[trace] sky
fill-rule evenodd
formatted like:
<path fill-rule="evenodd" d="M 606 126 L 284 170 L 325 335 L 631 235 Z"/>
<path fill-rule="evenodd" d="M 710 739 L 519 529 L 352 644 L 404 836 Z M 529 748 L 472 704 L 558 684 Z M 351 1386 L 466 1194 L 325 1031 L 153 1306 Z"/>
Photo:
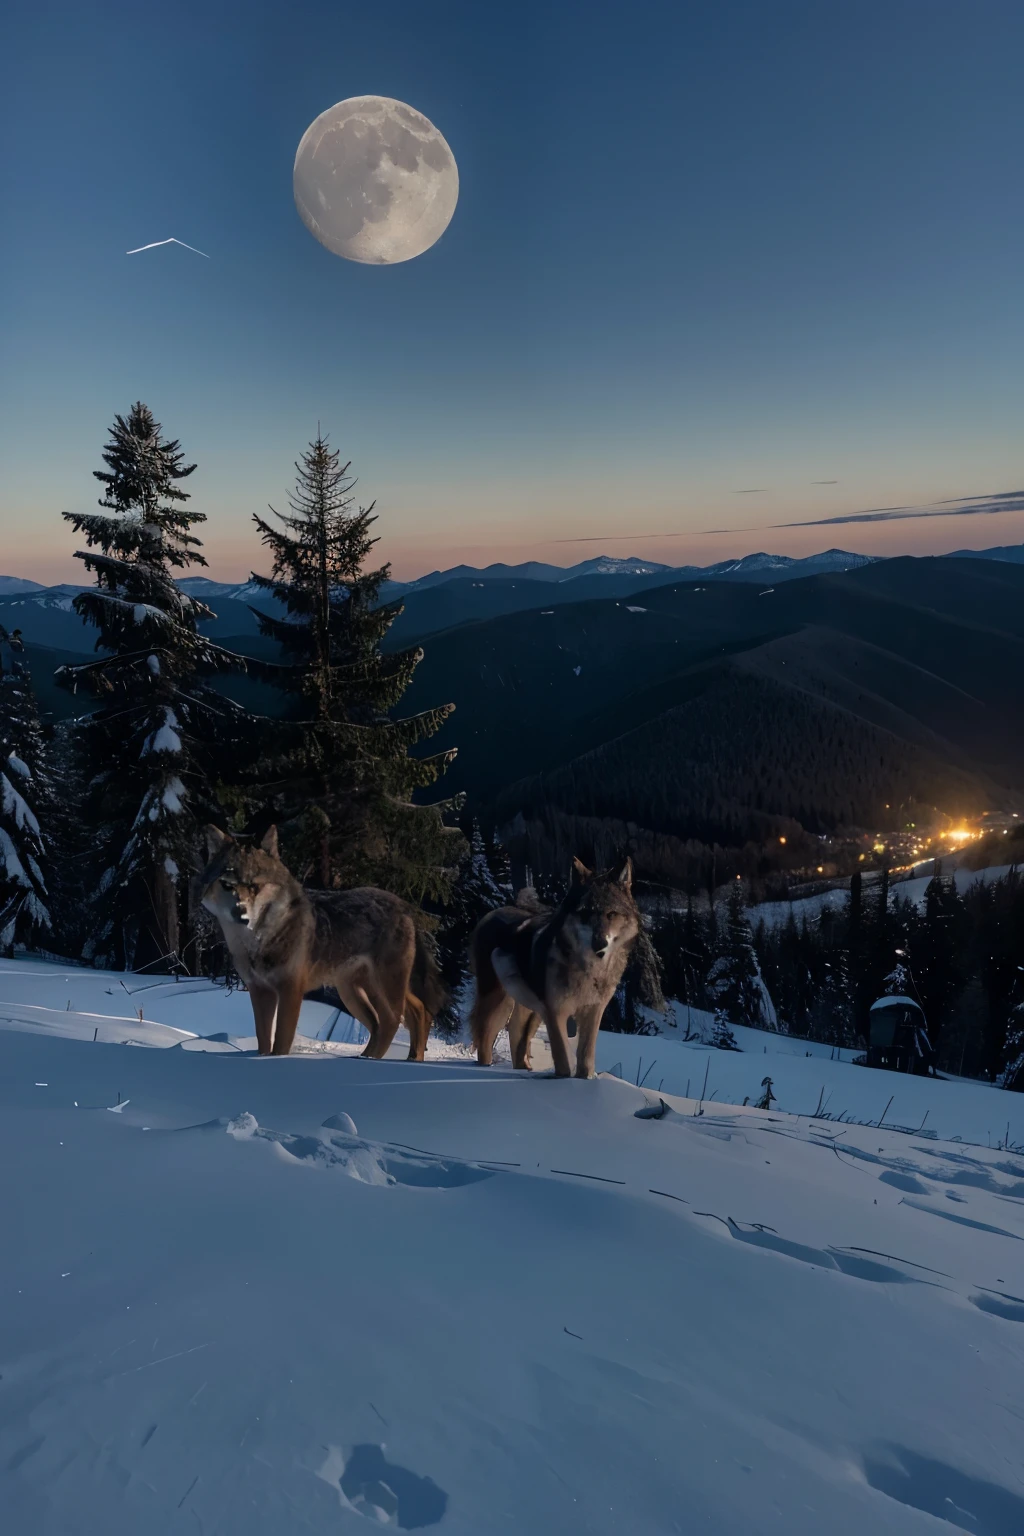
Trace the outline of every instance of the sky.
<path fill-rule="evenodd" d="M 401 579 L 462 561 L 546 559 L 564 565 L 603 552 L 698 564 L 761 548 L 797 556 L 835 545 L 868 553 L 935 553 L 1024 541 L 1024 495 L 997 512 L 907 518 L 905 511 L 957 510 L 1024 487 L 1024 195 L 1023 9 L 1018 0 L 862 0 L 847 6 L 784 0 L 518 0 L 514 6 L 459 0 L 355 6 L 342 1 L 34 0 L 6 21 L 0 68 L 2 241 L 0 245 L 0 571 L 51 582 L 76 577 L 75 539 L 59 512 L 94 505 L 100 454 L 113 416 L 141 397 L 198 467 L 189 483 L 214 577 L 240 580 L 262 562 L 251 514 L 283 504 L 295 459 L 321 424 L 377 505 L 380 552 Z M 384 268 L 344 261 L 319 246 L 297 217 L 291 183 L 296 146 L 309 123 L 335 101 L 372 92 L 408 102 L 439 127 L 459 163 L 460 199 L 447 233 L 420 258 Z M 129 257 L 128 249 L 172 236 L 209 253 L 209 261 L 173 245 Z M 881 507 L 902 511 L 870 522 L 827 522 Z"/>

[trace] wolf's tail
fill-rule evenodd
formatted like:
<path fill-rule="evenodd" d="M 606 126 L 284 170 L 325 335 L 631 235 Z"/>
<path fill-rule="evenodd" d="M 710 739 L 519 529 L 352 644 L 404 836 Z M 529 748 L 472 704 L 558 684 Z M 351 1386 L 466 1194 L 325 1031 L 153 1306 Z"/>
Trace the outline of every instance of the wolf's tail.
<path fill-rule="evenodd" d="M 432 935 L 417 924 L 415 935 L 415 949 L 410 981 L 410 991 L 423 1005 L 431 1019 L 435 1018 L 448 1000 L 448 992 L 439 970 L 435 943 Z"/>

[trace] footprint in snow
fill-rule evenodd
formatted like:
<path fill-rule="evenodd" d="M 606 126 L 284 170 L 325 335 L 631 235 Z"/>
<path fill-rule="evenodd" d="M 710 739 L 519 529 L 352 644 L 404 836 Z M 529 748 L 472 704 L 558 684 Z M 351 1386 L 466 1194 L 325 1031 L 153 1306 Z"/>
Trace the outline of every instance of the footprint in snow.
<path fill-rule="evenodd" d="M 906 1193 L 910 1193 L 927 1195 L 932 1192 L 927 1185 L 912 1175 L 893 1171 L 886 1171 L 879 1176 L 879 1181 Z"/>
<path fill-rule="evenodd" d="M 370 1142 L 346 1131 L 333 1129 L 344 1121 L 355 1127 L 348 1115 L 332 1116 L 316 1135 L 286 1133 L 261 1127 L 253 1115 L 247 1112 L 227 1123 L 226 1130 L 234 1139 L 246 1142 L 258 1140 L 270 1142 L 284 1159 L 330 1169 L 363 1183 L 379 1186 L 401 1185 L 420 1188 L 449 1189 L 482 1181 L 496 1176 L 494 1171 L 460 1160 L 415 1153 L 383 1144 Z"/>
<path fill-rule="evenodd" d="M 984 1312 L 1013 1322 L 1024 1323 L 1024 1299 L 995 1292 L 985 1292 L 971 1295 L 969 1299 L 975 1307 Z"/>
<path fill-rule="evenodd" d="M 954 1467 L 898 1445 L 882 1444 L 864 1456 L 864 1476 L 871 1487 L 895 1501 L 976 1536 L 1017 1536 L 1024 1527 L 1024 1500 L 1015 1491 L 970 1475 Z"/>
<path fill-rule="evenodd" d="M 335 1446 L 327 1447 L 327 1456 L 316 1475 L 336 1489 L 342 1507 L 377 1524 L 403 1530 L 421 1529 L 441 1522 L 447 1508 L 448 1496 L 431 1478 L 420 1476 L 386 1459 L 384 1445 L 367 1443 L 356 1445 L 346 1452 Z"/>

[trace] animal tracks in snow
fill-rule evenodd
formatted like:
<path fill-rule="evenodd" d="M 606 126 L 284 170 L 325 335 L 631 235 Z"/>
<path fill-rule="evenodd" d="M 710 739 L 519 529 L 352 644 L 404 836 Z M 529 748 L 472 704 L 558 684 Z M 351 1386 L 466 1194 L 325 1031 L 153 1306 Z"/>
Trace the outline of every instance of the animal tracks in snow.
<path fill-rule="evenodd" d="M 847 1141 L 838 1147 L 833 1136 L 823 1140 L 813 1137 L 815 1144 L 836 1147 L 844 1157 L 884 1169 L 879 1181 L 910 1193 L 929 1194 L 936 1185 L 973 1189 L 1024 1205 L 1024 1180 L 1020 1162 L 986 1163 L 966 1153 L 939 1146 L 917 1146 L 913 1148 L 923 1161 L 916 1163 L 904 1154 L 886 1154 L 882 1148 L 877 1154 Z"/>
<path fill-rule="evenodd" d="M 928 1214 L 965 1227 L 1018 1241 L 1024 1241 L 1024 1237 L 999 1226 L 960 1215 L 947 1209 L 930 1205 L 915 1199 L 905 1199 L 903 1203 L 914 1209 L 922 1211 Z"/>
<path fill-rule="evenodd" d="M 910 1275 L 888 1263 L 878 1262 L 883 1256 L 868 1256 L 855 1251 L 836 1248 L 820 1249 L 788 1240 L 760 1224 L 742 1225 L 731 1218 L 720 1218 L 713 1213 L 697 1211 L 694 1215 L 710 1217 L 723 1223 L 732 1237 L 741 1242 L 783 1255 L 814 1267 L 839 1271 L 855 1278 L 873 1283 L 891 1284 L 904 1284 L 923 1278 Z"/>
<path fill-rule="evenodd" d="M 916 1225 L 919 1213 L 929 1219 L 927 1226 L 956 1228 L 985 1239 L 1008 1242 L 1010 1250 L 997 1264 L 1017 1267 L 1024 1229 L 1017 1217 L 1024 1202 L 1024 1164 L 1014 1157 L 952 1145 L 904 1144 L 890 1136 L 887 1145 L 857 1145 L 855 1138 L 830 1133 L 815 1122 L 740 1119 L 732 1114 L 719 1114 L 711 1123 L 687 1116 L 675 1120 L 680 1132 L 725 1142 L 734 1139 L 755 1146 L 758 1133 L 819 1147 L 833 1153 L 853 1174 L 852 1193 L 867 1197 L 868 1206 L 883 1204 L 882 1189 L 895 1196 L 895 1205 L 909 1210 L 907 1220 Z M 920 1250 L 916 1235 L 908 1234 L 906 1251 L 893 1238 L 859 1246 L 796 1240 L 775 1215 L 767 1222 L 736 1220 L 722 1204 L 715 1209 L 706 1196 L 693 1202 L 692 1217 L 716 1223 L 735 1243 L 821 1270 L 832 1271 L 871 1285 L 915 1285 L 941 1290 L 982 1312 L 1010 1323 L 1024 1323 L 1024 1300 L 983 1283 L 980 1274 L 963 1274 L 956 1262 L 923 1265 L 901 1255 Z M 960 1257 L 973 1256 L 980 1269 L 992 1263 L 995 1249 L 987 1249 L 985 1260 L 961 1245 Z M 1013 1284 L 1010 1268 L 1002 1271 Z M 871 1199 L 872 1184 L 878 1198 Z"/>
<path fill-rule="evenodd" d="M 965 1150 L 914 1145 L 912 1158 L 901 1148 L 870 1150 L 847 1141 L 836 1147 L 833 1137 L 812 1124 L 809 1131 L 783 1123 L 753 1124 L 726 1115 L 710 1121 L 682 1116 L 668 1104 L 663 1115 L 684 1135 L 691 1132 L 724 1143 L 738 1141 L 748 1145 L 759 1130 L 839 1151 L 853 1172 L 859 1168 L 867 1180 L 896 1193 L 897 1204 L 949 1224 L 1021 1243 L 1024 1237 L 1001 1224 L 976 1219 L 968 1210 L 965 1190 L 999 1198 L 1019 1209 L 1024 1183 L 1018 1163 L 975 1157 Z M 287 1132 L 263 1126 L 247 1111 L 230 1120 L 221 1119 L 187 1129 L 225 1133 L 240 1143 L 268 1143 L 275 1155 L 288 1164 L 323 1169 L 369 1186 L 443 1190 L 457 1188 L 487 1180 L 509 1169 L 360 1137 L 352 1116 L 338 1111 L 312 1132 Z M 1024 1299 L 986 1288 L 980 1274 L 959 1277 L 875 1248 L 801 1242 L 765 1223 L 744 1221 L 709 1210 L 688 1210 L 689 1202 L 669 1189 L 650 1192 L 674 1200 L 689 1219 L 711 1220 L 723 1226 L 731 1240 L 750 1248 L 874 1286 L 920 1285 L 947 1291 L 982 1312 L 1008 1323 L 1024 1323 Z M 629 1192 L 629 1181 L 588 1172 L 544 1167 L 544 1174 L 590 1180 Z"/>
<path fill-rule="evenodd" d="M 346 1131 L 332 1129 L 344 1120 L 355 1127 L 349 1116 L 334 1116 L 314 1135 L 281 1132 L 260 1126 L 253 1115 L 245 1113 L 226 1123 L 226 1132 L 239 1141 L 263 1141 L 271 1143 L 284 1159 L 331 1170 L 365 1184 L 388 1187 L 398 1185 L 428 1189 L 451 1189 L 493 1178 L 496 1171 L 456 1159 L 444 1159 L 428 1154 L 416 1154 L 388 1145 L 370 1142 Z"/>
<path fill-rule="evenodd" d="M 982 1311 L 1009 1321 L 1024 1323 L 1024 1299 L 1003 1293 L 983 1291 L 973 1294 L 969 1298 L 973 1305 Z"/>
<path fill-rule="evenodd" d="M 864 1474 L 871 1487 L 910 1508 L 948 1523 L 959 1530 L 972 1532 L 979 1536 L 1018 1536 L 1024 1528 L 1024 1499 L 1007 1489 L 967 1474 L 942 1462 L 925 1457 L 907 1448 L 894 1445 L 882 1445 L 864 1458 Z"/>
<path fill-rule="evenodd" d="M 422 1477 L 386 1459 L 384 1445 L 368 1443 L 355 1445 L 347 1453 L 335 1446 L 326 1447 L 326 1458 L 316 1475 L 336 1489 L 343 1509 L 360 1515 L 378 1525 L 404 1530 L 422 1529 L 439 1523 L 446 1512 L 448 1496 L 430 1477 Z"/>

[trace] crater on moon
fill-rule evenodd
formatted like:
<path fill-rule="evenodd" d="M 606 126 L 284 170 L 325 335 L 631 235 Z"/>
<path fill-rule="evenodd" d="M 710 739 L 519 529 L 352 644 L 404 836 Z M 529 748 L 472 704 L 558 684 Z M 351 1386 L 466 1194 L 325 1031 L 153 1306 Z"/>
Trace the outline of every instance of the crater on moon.
<path fill-rule="evenodd" d="M 425 116 L 402 102 L 376 95 L 345 99 L 318 116 L 302 137 L 296 155 L 292 182 L 296 206 L 305 225 L 324 247 L 345 259 L 372 264 L 391 264 L 411 259 L 429 249 L 445 231 L 455 210 L 460 185 L 453 153 L 442 135 Z"/>

